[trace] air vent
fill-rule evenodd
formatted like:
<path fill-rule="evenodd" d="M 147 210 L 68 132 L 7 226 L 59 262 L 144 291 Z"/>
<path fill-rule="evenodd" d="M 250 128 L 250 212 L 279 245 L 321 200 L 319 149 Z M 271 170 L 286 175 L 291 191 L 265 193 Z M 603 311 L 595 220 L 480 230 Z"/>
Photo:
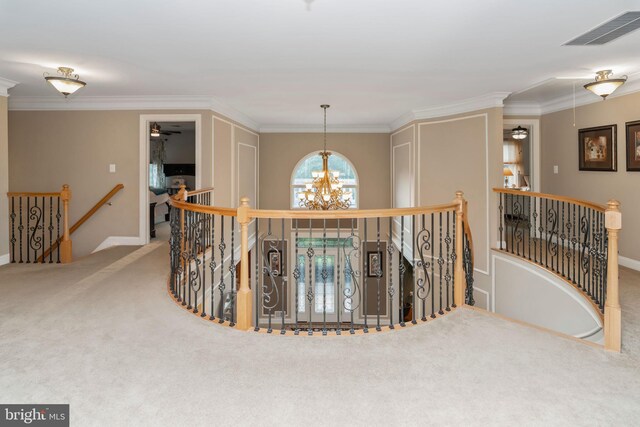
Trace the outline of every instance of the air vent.
<path fill-rule="evenodd" d="M 600 45 L 608 43 L 633 31 L 640 28 L 640 11 L 635 11 L 631 12 L 627 12 L 619 16 L 612 19 L 607 22 L 564 44 L 573 46 Z"/>

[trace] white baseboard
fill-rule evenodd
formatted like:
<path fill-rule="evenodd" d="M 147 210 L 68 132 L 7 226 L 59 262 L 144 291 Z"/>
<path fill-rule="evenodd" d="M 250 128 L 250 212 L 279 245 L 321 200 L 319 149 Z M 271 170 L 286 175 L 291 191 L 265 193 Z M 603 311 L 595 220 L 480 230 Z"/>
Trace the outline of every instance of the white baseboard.
<path fill-rule="evenodd" d="M 0 265 L 4 265 L 10 263 L 10 255 L 8 252 L 7 254 L 1 255 L 0 256 Z"/>
<path fill-rule="evenodd" d="M 619 265 L 636 270 L 636 271 L 640 271 L 640 261 L 625 257 L 621 256 L 618 257 Z"/>
<path fill-rule="evenodd" d="M 94 253 L 109 248 L 113 246 L 141 246 L 145 244 L 144 240 L 137 236 L 109 236 L 99 245 L 91 252 Z"/>

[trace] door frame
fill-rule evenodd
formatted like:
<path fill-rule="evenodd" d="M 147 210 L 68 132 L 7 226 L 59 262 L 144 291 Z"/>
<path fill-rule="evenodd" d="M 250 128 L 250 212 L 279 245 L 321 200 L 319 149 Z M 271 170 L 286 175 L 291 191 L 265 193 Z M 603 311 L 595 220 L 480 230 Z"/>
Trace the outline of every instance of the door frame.
<path fill-rule="evenodd" d="M 196 188 L 201 188 L 202 160 L 202 114 L 141 114 L 139 121 L 139 234 L 138 238 L 140 244 L 149 244 L 149 213 L 148 190 L 148 168 L 150 149 L 150 124 L 153 122 L 164 122 L 168 121 L 177 122 L 195 122 L 195 146 L 196 168 Z"/>
<path fill-rule="evenodd" d="M 533 177 L 531 191 L 537 192 L 541 192 L 541 182 L 540 177 L 541 173 L 540 168 L 541 164 L 540 147 L 541 143 L 540 130 L 540 119 L 521 119 L 505 118 L 503 121 L 503 129 L 506 129 L 510 126 L 525 125 L 531 127 L 530 148 L 530 158 L 531 162 L 530 167 Z"/>

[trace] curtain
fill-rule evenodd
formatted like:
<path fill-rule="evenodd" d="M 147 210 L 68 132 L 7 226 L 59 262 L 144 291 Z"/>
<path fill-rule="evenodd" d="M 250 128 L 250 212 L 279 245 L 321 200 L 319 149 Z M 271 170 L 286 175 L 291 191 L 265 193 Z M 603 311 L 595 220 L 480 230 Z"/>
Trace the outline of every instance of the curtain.
<path fill-rule="evenodd" d="M 509 183 L 517 186 L 521 186 L 523 181 L 521 177 L 524 173 L 524 170 L 522 154 L 522 141 L 518 140 L 514 140 L 504 140 L 503 145 L 503 157 L 504 165 L 510 169 L 514 176 L 509 178 Z"/>
<path fill-rule="evenodd" d="M 166 186 L 164 170 L 164 165 L 166 154 L 164 144 L 164 140 L 151 140 L 151 148 L 149 172 L 149 186 L 152 188 L 165 188 Z"/>

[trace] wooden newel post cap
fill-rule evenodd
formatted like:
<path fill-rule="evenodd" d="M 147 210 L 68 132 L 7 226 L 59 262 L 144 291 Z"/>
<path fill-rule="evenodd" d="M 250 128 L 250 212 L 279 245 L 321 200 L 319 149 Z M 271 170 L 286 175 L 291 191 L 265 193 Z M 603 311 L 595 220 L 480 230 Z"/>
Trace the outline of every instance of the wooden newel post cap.
<path fill-rule="evenodd" d="M 620 203 L 616 200 L 609 200 L 607 203 L 607 208 L 605 212 L 605 227 L 609 230 L 621 230 L 621 213 L 619 209 Z"/>
<path fill-rule="evenodd" d="M 463 191 L 459 190 L 457 192 L 456 190 L 455 196 L 456 194 L 456 199 L 463 199 L 464 194 Z"/>
<path fill-rule="evenodd" d="M 62 200 L 70 200 L 71 196 L 71 192 L 70 188 L 68 184 L 63 184 L 61 194 Z"/>
<path fill-rule="evenodd" d="M 240 202 L 240 206 L 244 207 L 248 207 L 250 199 L 248 197 L 244 196 L 245 197 L 241 197 Z"/>

